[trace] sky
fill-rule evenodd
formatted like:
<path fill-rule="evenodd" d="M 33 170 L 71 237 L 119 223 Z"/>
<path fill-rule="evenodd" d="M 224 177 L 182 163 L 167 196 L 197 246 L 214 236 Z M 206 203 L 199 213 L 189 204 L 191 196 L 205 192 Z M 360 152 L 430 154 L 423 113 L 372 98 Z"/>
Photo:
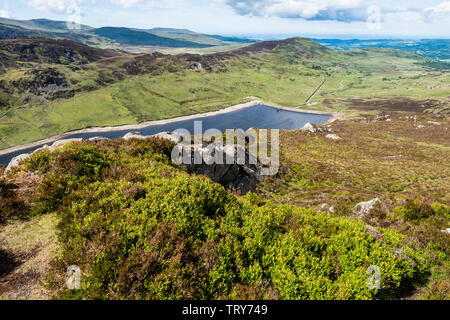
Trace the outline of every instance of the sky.
<path fill-rule="evenodd" d="M 266 0 L 50 0 L 0 0 L 0 17 L 24 20 L 39 18 L 77 22 L 95 27 L 110 26 L 117 26 L 149 29 L 155 27 L 184 28 L 203 33 L 254 37 L 264 39 L 294 36 L 312 36 L 323 38 L 450 38 L 450 1 L 446 0 Z"/>

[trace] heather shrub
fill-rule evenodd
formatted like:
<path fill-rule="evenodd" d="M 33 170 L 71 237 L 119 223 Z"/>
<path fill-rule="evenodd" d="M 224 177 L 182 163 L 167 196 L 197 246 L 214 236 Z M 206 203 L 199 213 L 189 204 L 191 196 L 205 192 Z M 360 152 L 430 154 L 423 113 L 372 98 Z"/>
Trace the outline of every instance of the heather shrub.
<path fill-rule="evenodd" d="M 427 273 L 428 264 L 422 254 L 402 245 L 402 236 L 386 230 L 382 244 L 365 232 L 364 225 L 354 220 L 334 217 L 309 210 L 260 202 L 254 195 L 248 195 L 242 204 L 221 186 L 205 178 L 191 177 L 183 173 L 177 173 L 170 177 L 158 177 L 149 173 L 145 182 L 137 185 L 126 181 L 115 183 L 94 182 L 70 195 L 60 213 L 60 239 L 63 244 L 63 256 L 56 264 L 61 271 L 71 264 L 79 265 L 83 271 L 82 297 L 101 299 L 194 299 L 242 298 L 247 297 L 293 299 L 370 299 L 385 291 L 394 290 L 407 282 L 419 280 Z M 381 267 L 381 291 L 368 289 L 366 269 L 372 264 Z M 63 297 L 70 297 L 70 292 L 63 292 Z"/>
<path fill-rule="evenodd" d="M 44 176 L 39 195 L 33 204 L 35 215 L 56 211 L 59 217 L 58 232 L 62 252 L 54 261 L 50 275 L 54 275 L 53 287 L 59 298 L 74 299 L 367 299 L 388 297 L 401 287 L 422 281 L 429 272 L 429 263 L 422 251 L 403 245 L 403 236 L 396 232 L 379 228 L 381 236 L 376 239 L 366 231 L 366 225 L 358 220 L 265 201 L 253 194 L 238 198 L 206 177 L 190 175 L 170 163 L 170 151 L 173 145 L 159 139 L 125 140 L 73 144 L 49 155 L 34 155 L 26 164 L 29 169 L 43 172 Z M 82 290 L 64 290 L 65 269 L 72 265 L 80 266 L 82 273 Z M 368 266 L 377 265 L 381 272 L 381 290 L 367 288 Z"/>
<path fill-rule="evenodd" d="M 432 206 L 418 199 L 413 200 L 408 200 L 404 206 L 395 208 L 394 211 L 404 217 L 408 221 L 412 221 L 426 218 L 430 217 L 435 214 Z"/>

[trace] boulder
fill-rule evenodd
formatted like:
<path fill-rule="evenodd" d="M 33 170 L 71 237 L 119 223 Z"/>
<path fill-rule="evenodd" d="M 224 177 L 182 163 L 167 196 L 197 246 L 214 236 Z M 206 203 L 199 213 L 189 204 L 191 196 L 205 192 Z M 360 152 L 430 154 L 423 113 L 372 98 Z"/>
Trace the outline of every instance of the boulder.
<path fill-rule="evenodd" d="M 341 137 L 335 134 L 329 134 L 325 137 L 328 139 L 335 140 L 341 140 Z"/>
<path fill-rule="evenodd" d="M 21 163 L 30 157 L 30 154 L 21 154 L 21 155 L 14 157 L 9 163 L 5 170 L 5 174 L 6 173 L 10 171 L 14 168 L 18 167 Z"/>
<path fill-rule="evenodd" d="M 383 234 L 375 228 L 369 225 L 366 225 L 365 230 L 367 233 L 373 237 L 374 237 L 375 240 L 379 242 L 383 239 Z"/>
<path fill-rule="evenodd" d="M 305 131 L 312 133 L 315 133 L 319 131 L 320 131 L 319 128 L 311 123 L 308 123 L 300 130 Z"/>
<path fill-rule="evenodd" d="M 141 135 L 143 134 L 139 132 L 130 132 L 123 136 L 124 141 L 125 140 L 136 139 L 145 139 L 146 137 Z"/>
<path fill-rule="evenodd" d="M 93 137 L 88 139 L 89 141 L 102 140 L 107 140 L 108 138 L 97 136 L 98 137 Z"/>
<path fill-rule="evenodd" d="M 73 139 L 69 139 L 59 140 L 53 143 L 51 147 L 52 151 L 63 148 L 66 145 L 70 143 L 77 142 L 79 142 L 83 140 L 82 138 L 75 138 Z"/>
<path fill-rule="evenodd" d="M 356 205 L 353 210 L 354 216 L 361 218 L 370 213 L 377 203 L 381 203 L 380 199 L 378 198 L 376 198 L 366 202 L 361 202 Z"/>
<path fill-rule="evenodd" d="M 163 132 L 152 136 L 153 137 L 159 138 L 162 139 L 169 140 L 175 143 L 179 143 L 181 140 L 181 135 L 175 132 Z"/>

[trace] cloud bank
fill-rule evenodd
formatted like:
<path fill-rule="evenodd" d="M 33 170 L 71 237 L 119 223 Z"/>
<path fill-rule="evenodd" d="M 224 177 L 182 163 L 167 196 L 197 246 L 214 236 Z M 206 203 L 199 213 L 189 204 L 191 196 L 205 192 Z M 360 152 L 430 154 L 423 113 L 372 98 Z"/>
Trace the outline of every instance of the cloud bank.
<path fill-rule="evenodd" d="M 379 10 L 382 19 L 390 18 L 403 19 L 403 18 L 410 19 L 413 17 L 420 20 L 428 20 L 450 13 L 450 1 L 444 1 L 439 5 L 424 9 L 410 8 L 402 7 L 404 8 L 395 7 L 392 3 L 380 1 L 364 0 L 211 0 L 215 3 L 225 5 L 233 9 L 236 13 L 240 15 L 264 17 L 275 17 L 295 19 L 347 22 L 361 22 L 366 21 L 371 18 L 371 9 L 375 5 Z"/>

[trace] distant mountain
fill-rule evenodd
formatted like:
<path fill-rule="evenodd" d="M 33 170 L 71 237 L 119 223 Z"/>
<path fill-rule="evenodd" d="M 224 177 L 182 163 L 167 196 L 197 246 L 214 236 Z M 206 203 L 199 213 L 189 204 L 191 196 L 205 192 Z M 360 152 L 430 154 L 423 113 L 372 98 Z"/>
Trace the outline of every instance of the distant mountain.
<path fill-rule="evenodd" d="M 118 27 L 105 27 L 92 30 L 88 33 L 94 34 L 111 40 L 117 41 L 119 43 L 129 45 L 152 46 L 167 47 L 190 48 L 204 48 L 214 46 L 209 44 L 204 44 L 181 40 L 171 38 L 161 37 L 153 34 L 149 32 L 133 29 Z"/>
<path fill-rule="evenodd" d="M 442 60 L 450 60 L 450 39 L 434 39 L 412 40 L 396 40 L 388 39 L 364 40 L 354 39 L 350 40 L 328 39 L 312 39 L 315 41 L 332 49 L 339 50 L 352 50 L 372 47 L 389 48 L 402 50 L 414 53 L 431 58 Z"/>
<path fill-rule="evenodd" d="M 190 30 L 184 29 L 162 28 L 154 28 L 147 31 L 158 36 L 187 41 L 204 44 L 207 44 L 217 46 L 226 45 L 232 43 L 252 43 L 257 41 L 252 40 L 233 37 L 226 37 L 218 35 L 211 35 L 194 32 Z"/>
<path fill-rule="evenodd" d="M 45 19 L 21 20 L 16 20 L 4 18 L 0 18 L 0 39 L 5 39 L 13 37 L 42 37 L 52 39 L 66 39 L 80 42 L 91 46 L 102 47 L 102 48 L 120 45 L 135 46 L 148 46 L 172 48 L 207 48 L 217 46 L 226 46 L 236 43 L 250 43 L 255 41 L 244 39 L 203 34 L 184 29 L 162 28 L 156 28 L 148 30 L 119 27 L 109 27 L 95 28 L 85 25 L 62 21 L 56 21 Z"/>
<path fill-rule="evenodd" d="M 78 33 L 80 32 L 84 32 L 95 29 L 87 25 L 77 24 L 72 22 L 60 21 L 56 21 L 45 19 L 21 20 L 16 20 L 4 18 L 0 18 L 0 23 L 7 25 L 20 27 L 25 29 L 29 29 L 38 31 L 57 32 L 74 32 Z"/>
<path fill-rule="evenodd" d="M 230 37 L 223 36 L 219 35 L 210 35 L 208 36 L 222 41 L 231 42 L 240 42 L 244 43 L 251 42 L 258 42 L 258 41 L 246 38 Z"/>

